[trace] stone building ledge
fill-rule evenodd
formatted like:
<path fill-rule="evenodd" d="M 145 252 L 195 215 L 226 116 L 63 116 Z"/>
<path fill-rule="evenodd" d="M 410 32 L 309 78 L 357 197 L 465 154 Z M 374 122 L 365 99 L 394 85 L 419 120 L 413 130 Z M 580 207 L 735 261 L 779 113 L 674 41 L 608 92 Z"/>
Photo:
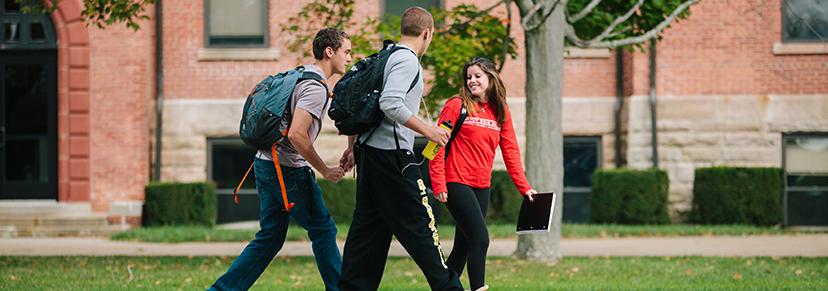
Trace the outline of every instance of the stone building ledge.
<path fill-rule="evenodd" d="M 589 59 L 602 58 L 608 58 L 612 55 L 610 49 L 596 48 L 585 48 L 569 47 L 564 48 L 564 58 L 579 58 L 583 59 L 585 58 Z"/>
<path fill-rule="evenodd" d="M 276 61 L 279 59 L 280 53 L 278 49 L 272 48 L 200 48 L 197 52 L 197 59 L 199 62 L 206 61 Z"/>
<path fill-rule="evenodd" d="M 777 42 L 773 44 L 773 51 L 774 55 L 787 55 L 828 54 L 828 43 L 787 43 Z"/>

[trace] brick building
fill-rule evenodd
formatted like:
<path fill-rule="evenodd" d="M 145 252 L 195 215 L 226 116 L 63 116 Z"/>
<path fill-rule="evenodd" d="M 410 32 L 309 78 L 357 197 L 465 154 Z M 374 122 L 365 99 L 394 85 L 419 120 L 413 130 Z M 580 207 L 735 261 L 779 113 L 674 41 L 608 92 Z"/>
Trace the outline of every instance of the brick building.
<path fill-rule="evenodd" d="M 162 181 L 216 181 L 219 187 L 219 221 L 230 221 L 251 208 L 230 207 L 230 190 L 252 157 L 236 137 L 245 92 L 262 77 L 310 61 L 288 50 L 280 27 L 308 1 L 219 0 L 164 1 L 161 9 L 146 7 L 151 19 L 142 22 L 138 32 L 116 25 L 103 30 L 83 24 L 81 0 L 61 0 L 59 10 L 49 16 L 21 14 L 12 0 L 3 0 L 0 65 L 5 81 L 0 94 L 4 146 L 0 148 L 0 210 L 44 204 L 83 211 L 136 223 L 143 200 L 143 188 L 156 173 Z M 635 168 L 651 167 L 653 160 L 650 99 L 656 100 L 657 165 L 669 172 L 671 208 L 676 215 L 690 208 L 694 168 L 715 165 L 772 166 L 785 168 L 790 181 L 817 181 L 810 184 L 791 184 L 787 191 L 826 213 L 828 206 L 828 45 L 828 8 L 819 6 L 820 1 L 767 0 L 763 1 L 704 1 L 690 8 L 693 15 L 667 29 L 653 56 L 650 50 L 620 53 L 597 49 L 568 49 L 565 62 L 563 124 L 567 175 L 565 197 L 575 205 L 589 193 L 589 174 L 596 168 L 614 168 L 618 163 Z M 503 74 L 520 142 L 524 143 L 524 60 L 522 31 L 513 25 L 519 57 L 506 63 Z M 389 1 L 357 1 L 357 17 L 396 13 L 410 5 L 451 7 L 470 2 L 485 8 L 495 0 L 473 1 L 433 0 Z M 327 121 L 318 143 L 323 159 L 336 161 L 346 141 Z M 569 207 L 564 213 L 573 221 L 588 214 Z M 256 202 L 254 189 L 246 188 L 241 200 Z M 616 149 L 616 124 L 622 141 Z M 160 164 L 156 165 L 155 150 L 160 149 Z M 516 8 L 511 21 L 519 24 Z"/>

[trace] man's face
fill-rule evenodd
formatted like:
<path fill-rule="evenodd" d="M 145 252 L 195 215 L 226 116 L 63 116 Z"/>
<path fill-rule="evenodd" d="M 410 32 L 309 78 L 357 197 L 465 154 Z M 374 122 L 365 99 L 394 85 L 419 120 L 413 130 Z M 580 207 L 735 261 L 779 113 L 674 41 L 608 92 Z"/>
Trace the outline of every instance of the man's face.
<path fill-rule="evenodd" d="M 333 74 L 344 74 L 346 70 L 346 66 L 352 61 L 351 54 L 351 43 L 349 39 L 343 39 L 342 44 L 339 49 L 334 51 L 331 57 L 331 61 L 333 65 Z"/>

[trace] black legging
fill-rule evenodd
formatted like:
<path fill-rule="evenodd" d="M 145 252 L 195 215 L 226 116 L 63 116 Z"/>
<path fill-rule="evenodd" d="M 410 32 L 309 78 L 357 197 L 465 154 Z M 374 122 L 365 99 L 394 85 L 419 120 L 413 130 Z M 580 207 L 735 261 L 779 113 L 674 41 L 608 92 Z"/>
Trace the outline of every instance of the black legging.
<path fill-rule="evenodd" d="M 461 275 L 468 260 L 468 273 L 472 291 L 484 286 L 486 256 L 489 244 L 489 236 L 485 219 L 490 197 L 490 188 L 480 189 L 457 183 L 447 183 L 448 195 L 446 204 L 456 222 L 456 233 L 453 248 L 447 261 L 447 267 Z"/>

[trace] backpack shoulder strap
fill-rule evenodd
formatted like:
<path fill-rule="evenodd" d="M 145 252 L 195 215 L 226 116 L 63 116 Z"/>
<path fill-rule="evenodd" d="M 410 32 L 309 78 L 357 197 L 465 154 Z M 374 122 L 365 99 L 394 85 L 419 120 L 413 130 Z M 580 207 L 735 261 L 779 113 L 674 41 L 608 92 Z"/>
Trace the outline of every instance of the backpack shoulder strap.
<path fill-rule="evenodd" d="M 468 114 L 468 113 L 461 99 L 461 109 L 458 118 L 455 122 L 451 132 L 450 137 L 446 144 L 445 149 L 444 158 L 448 159 L 447 158 L 451 144 L 458 134 Z"/>

